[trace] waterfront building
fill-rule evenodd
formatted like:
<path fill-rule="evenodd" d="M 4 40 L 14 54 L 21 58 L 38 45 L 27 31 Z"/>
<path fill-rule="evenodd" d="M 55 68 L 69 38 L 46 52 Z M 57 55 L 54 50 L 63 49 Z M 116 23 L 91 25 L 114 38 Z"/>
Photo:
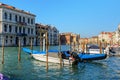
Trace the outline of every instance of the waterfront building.
<path fill-rule="evenodd" d="M 120 25 L 119 23 L 117 31 L 118 33 L 118 40 L 120 40 Z"/>
<path fill-rule="evenodd" d="M 62 45 L 67 45 L 71 46 L 70 49 L 71 47 L 70 51 L 72 49 L 74 52 L 75 48 L 79 48 L 80 44 L 79 42 L 80 36 L 79 34 L 69 33 L 71 32 L 67 32 L 65 33 L 61 33 L 60 36 L 60 41 Z"/>
<path fill-rule="evenodd" d="M 62 45 L 70 45 L 72 41 L 71 33 L 60 33 L 60 41 Z"/>
<path fill-rule="evenodd" d="M 88 38 L 88 43 L 91 44 L 98 44 L 98 36 L 94 36 L 90 38 Z"/>
<path fill-rule="evenodd" d="M 112 37 L 113 40 L 113 44 L 119 44 L 120 46 L 120 25 L 119 23 L 118 28 L 113 34 L 113 39 Z"/>
<path fill-rule="evenodd" d="M 36 23 L 36 34 L 37 36 L 36 36 L 36 43 L 37 45 L 42 45 L 43 43 L 42 37 L 43 37 L 44 33 L 47 31 L 48 34 L 48 41 L 49 41 L 49 45 L 58 45 L 59 42 L 59 32 L 56 27 L 54 27 L 50 25 L 43 25 L 43 24 L 38 24 L 38 23 Z M 41 38 L 40 38 L 40 34 L 41 34 Z M 41 40 L 40 40 L 41 39 Z"/>
<path fill-rule="evenodd" d="M 5 46 L 16 46 L 18 43 L 20 38 L 21 42 L 21 45 L 30 45 L 31 38 L 33 41 L 33 46 L 35 43 L 35 38 L 36 38 L 35 34 L 36 36 L 35 31 L 35 15 L 23 10 L 21 10 L 17 8 L 6 4 L 0 3 L 0 47 L 2 44 L 3 38 L 5 42 Z"/>
<path fill-rule="evenodd" d="M 101 32 L 98 36 L 99 41 L 101 41 L 103 43 L 111 44 L 112 39 L 113 35 L 113 32 Z"/>
<path fill-rule="evenodd" d="M 80 48 L 82 52 L 86 52 L 88 42 L 89 38 L 80 38 L 80 46 L 79 50 Z"/>
<path fill-rule="evenodd" d="M 60 34 L 61 44 L 64 45 L 77 44 L 79 41 L 80 35 L 78 34 L 74 34 L 70 32 L 65 32 L 67 33 L 62 33 Z"/>
<path fill-rule="evenodd" d="M 81 44 L 86 43 L 88 43 L 89 38 L 80 38 L 80 42 Z"/>

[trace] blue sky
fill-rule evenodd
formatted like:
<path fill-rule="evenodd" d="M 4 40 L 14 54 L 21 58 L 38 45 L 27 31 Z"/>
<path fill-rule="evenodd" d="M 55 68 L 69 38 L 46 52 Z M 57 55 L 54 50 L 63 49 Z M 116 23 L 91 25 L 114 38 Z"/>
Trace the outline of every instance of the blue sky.
<path fill-rule="evenodd" d="M 112 32 L 116 30 L 117 30 L 118 26 L 120 23 L 120 0 L 0 0 L 0 2 L 7 4 L 26 11 L 30 11 L 32 13 L 36 15 L 36 23 L 48 24 L 54 26 L 61 32 L 71 32 L 76 33 L 81 35 L 81 37 L 89 37 L 98 35 L 99 33 L 103 31 Z"/>

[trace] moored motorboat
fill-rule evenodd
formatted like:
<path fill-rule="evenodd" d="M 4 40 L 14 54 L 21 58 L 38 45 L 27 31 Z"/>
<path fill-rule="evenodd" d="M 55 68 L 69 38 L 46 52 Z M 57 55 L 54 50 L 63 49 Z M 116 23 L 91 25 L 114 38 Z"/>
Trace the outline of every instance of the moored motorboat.
<path fill-rule="evenodd" d="M 100 60 L 105 59 L 107 56 L 107 54 L 95 54 L 81 53 L 79 54 L 74 52 L 70 53 L 69 51 L 61 51 L 62 64 L 75 64 L 76 65 L 80 62 L 85 61 Z M 22 50 L 27 53 L 32 55 L 34 59 L 41 61 L 47 62 L 46 61 L 46 56 L 47 58 L 46 53 L 47 52 L 40 52 L 35 50 L 31 50 L 27 48 L 23 48 Z M 55 51 L 49 51 L 48 54 L 48 62 L 55 63 L 60 63 L 60 59 L 59 55 L 60 55 L 58 51 L 53 52 Z"/>
<path fill-rule="evenodd" d="M 115 45 L 113 46 L 107 46 L 105 50 L 106 54 L 109 56 L 120 56 L 120 47 L 119 47 Z"/>
<path fill-rule="evenodd" d="M 46 56 L 47 58 L 46 53 L 47 52 L 42 52 L 34 50 L 31 50 L 27 48 L 22 48 L 23 51 L 27 53 L 32 55 L 33 58 L 37 60 L 46 62 Z M 60 52 L 56 51 L 55 52 L 50 50 L 49 52 L 48 50 L 48 62 L 55 63 L 60 63 L 60 60 L 59 53 Z M 66 52 L 68 51 L 65 51 L 61 52 L 62 54 L 61 53 L 62 57 L 62 64 L 73 64 L 73 62 L 76 61 L 70 58 L 72 56 L 68 55 L 70 54 Z"/>

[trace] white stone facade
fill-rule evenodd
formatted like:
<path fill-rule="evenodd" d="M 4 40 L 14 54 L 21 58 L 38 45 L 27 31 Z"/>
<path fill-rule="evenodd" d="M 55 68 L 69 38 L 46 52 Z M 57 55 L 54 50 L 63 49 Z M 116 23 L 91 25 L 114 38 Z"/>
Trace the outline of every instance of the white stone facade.
<path fill-rule="evenodd" d="M 113 43 L 115 44 L 119 44 L 120 46 L 120 23 L 118 26 L 118 29 L 114 32 L 113 37 Z"/>
<path fill-rule="evenodd" d="M 49 34 L 49 41 L 50 45 L 58 45 L 59 41 L 59 31 L 54 27 L 50 27 L 48 32 Z"/>
<path fill-rule="evenodd" d="M 99 41 L 104 42 L 110 43 L 112 40 L 112 36 L 113 32 L 101 32 L 98 36 Z"/>
<path fill-rule="evenodd" d="M 4 38 L 5 46 L 17 46 L 19 39 L 21 40 L 21 45 L 26 46 L 26 45 L 30 45 L 31 37 L 33 40 L 33 45 L 35 45 L 36 38 L 35 29 L 35 15 L 28 12 L 26 12 L 22 10 L 20 10 L 14 7 L 4 4 L 0 3 L 0 46 L 2 45 L 2 41 Z"/>

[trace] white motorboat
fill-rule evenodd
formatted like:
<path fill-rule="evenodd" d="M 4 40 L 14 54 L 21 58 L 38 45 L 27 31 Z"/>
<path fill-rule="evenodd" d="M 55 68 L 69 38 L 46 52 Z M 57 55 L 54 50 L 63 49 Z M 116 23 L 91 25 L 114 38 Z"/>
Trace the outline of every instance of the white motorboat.
<path fill-rule="evenodd" d="M 62 64 L 73 64 L 73 61 L 75 63 L 75 60 L 74 60 L 70 57 L 70 54 L 65 53 L 66 54 L 66 58 L 65 57 L 64 58 L 62 57 L 62 61 L 60 61 L 61 60 L 60 57 L 58 56 L 58 52 L 48 52 L 48 62 L 51 62 L 51 63 L 58 63 L 59 64 L 60 62 L 62 62 Z M 27 48 L 22 48 L 23 51 L 25 52 L 32 55 L 33 58 L 37 60 L 46 62 L 47 59 L 46 58 L 47 56 L 46 56 L 46 52 L 40 52 L 41 51 L 31 50 Z M 31 53 L 32 53 L 32 54 Z"/>

